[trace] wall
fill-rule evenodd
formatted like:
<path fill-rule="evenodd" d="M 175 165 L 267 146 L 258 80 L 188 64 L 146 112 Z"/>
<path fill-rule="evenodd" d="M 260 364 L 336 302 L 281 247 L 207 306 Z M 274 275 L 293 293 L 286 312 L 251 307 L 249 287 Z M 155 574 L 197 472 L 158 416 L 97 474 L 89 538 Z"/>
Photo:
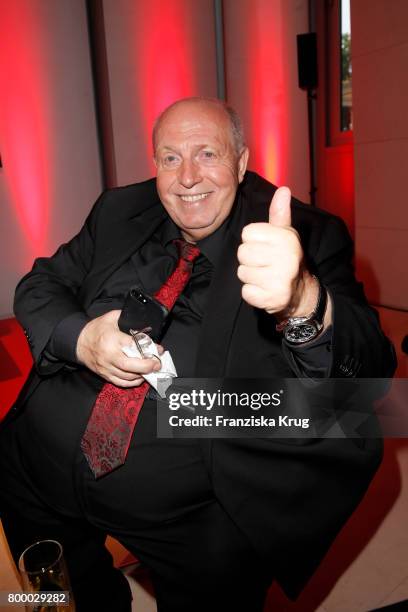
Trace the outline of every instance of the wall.
<path fill-rule="evenodd" d="M 354 155 L 353 132 L 340 133 L 339 128 L 340 118 L 339 97 L 338 93 L 340 85 L 337 69 L 340 64 L 339 35 L 339 20 L 338 16 L 340 0 L 334 0 L 330 2 L 320 2 L 320 0 L 312 0 L 315 7 L 315 16 L 317 37 L 318 59 L 318 87 L 316 93 L 316 124 L 317 190 L 316 194 L 317 206 L 333 214 L 340 216 L 346 223 L 350 233 L 354 237 L 355 216 L 354 211 Z"/>
<path fill-rule="evenodd" d="M 384 332 L 394 341 L 398 359 L 397 377 L 406 378 L 408 374 L 408 356 L 401 351 L 401 341 L 408 332 L 408 275 L 406 270 L 408 235 L 408 216 L 405 201 L 406 177 L 408 173 L 408 84 L 407 77 L 408 55 L 408 3 L 404 0 L 351 0 L 354 134 L 355 189 L 355 238 L 357 275 L 364 283 L 369 300 L 382 307 L 378 308 Z M 389 507 L 377 531 L 361 556 L 365 562 L 357 583 L 345 573 L 344 584 L 352 596 L 356 591 L 361 597 L 367 584 L 364 602 L 369 609 L 380 605 L 370 605 L 374 593 L 383 594 L 393 586 L 390 596 L 381 599 L 381 606 L 408 599 L 407 544 L 404 540 L 407 503 L 408 444 L 406 438 L 392 440 L 386 440 L 384 461 L 371 489 L 376 488 L 378 492 L 371 505 L 377 512 L 379 504 L 388 503 Z M 394 401 L 403 415 L 406 411 L 406 398 L 398 397 Z M 341 600 L 343 604 L 347 600 L 343 593 Z"/>
<path fill-rule="evenodd" d="M 122 184 L 147 178 L 155 172 L 151 159 L 150 133 L 154 119 L 165 106 L 180 97 L 191 95 L 216 96 L 216 68 L 213 0 L 175 0 L 169 4 L 154 0 L 147 4 L 128 0 L 104 0 L 103 4 L 117 183 Z M 306 94 L 297 88 L 296 49 L 296 34 L 307 31 L 307 0 L 256 0 L 224 0 L 224 23 L 227 99 L 241 114 L 251 152 L 250 166 L 274 182 L 290 185 L 301 199 L 308 201 L 307 113 Z"/>
<path fill-rule="evenodd" d="M 0 317 L 11 313 L 13 290 L 19 278 L 31 267 L 34 257 L 51 254 L 59 244 L 77 232 L 85 215 L 101 189 L 101 184 L 85 6 L 83 0 L 59 0 L 55 2 L 40 0 L 19 0 L 19 2 L 0 1 L 0 82 L 2 86 L 0 124 L 0 145 L 3 167 L 0 171 Z"/>
<path fill-rule="evenodd" d="M 117 183 L 124 184 L 149 178 L 155 173 L 152 161 L 151 131 L 154 120 L 163 109 L 178 98 L 194 95 L 216 96 L 216 75 L 215 38 L 212 0 L 173 0 L 169 3 L 158 0 L 141 1 L 129 0 L 104 0 L 103 5 L 105 24 L 106 45 Z"/>
<path fill-rule="evenodd" d="M 352 35 L 353 90 L 355 159 L 355 211 L 357 270 L 365 285 L 370 301 L 393 308 L 408 310 L 408 279 L 407 268 L 408 218 L 406 202 L 406 178 L 408 174 L 408 83 L 407 75 L 408 57 L 408 3 L 404 0 L 356 0 L 351 4 Z"/>
<path fill-rule="evenodd" d="M 306 93 L 298 88 L 297 77 L 296 34 L 308 32 L 307 0 L 224 0 L 226 76 L 227 99 L 238 111 L 242 117 L 251 154 L 248 167 L 257 171 L 274 183 L 291 187 L 294 195 L 304 201 L 309 202 L 309 180 L 307 106 Z"/>
<path fill-rule="evenodd" d="M 16 2 L 0 1 L 0 81 L 3 85 L 0 119 L 0 150 L 4 166 L 0 171 L 0 259 L 1 265 L 0 318 L 11 314 L 13 289 L 18 280 L 30 268 L 34 257 L 48 255 L 77 231 L 102 187 L 85 0 L 20 0 Z M 216 96 L 215 41 L 212 0 L 148 0 L 101 0 L 106 53 L 107 87 L 111 117 L 115 185 L 147 179 L 155 172 L 151 160 L 150 131 L 154 118 L 169 102 L 186 95 Z M 306 102 L 305 93 L 297 88 L 296 33 L 307 31 L 307 0 L 224 0 L 224 19 L 228 101 L 242 113 L 252 154 L 249 166 L 276 183 L 289 185 L 298 198 L 309 200 Z"/>

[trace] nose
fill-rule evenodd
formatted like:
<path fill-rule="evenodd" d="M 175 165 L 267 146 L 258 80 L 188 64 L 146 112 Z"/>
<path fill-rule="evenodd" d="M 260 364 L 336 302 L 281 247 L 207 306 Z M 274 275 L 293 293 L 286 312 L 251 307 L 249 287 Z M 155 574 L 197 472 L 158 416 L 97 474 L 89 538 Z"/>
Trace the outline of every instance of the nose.
<path fill-rule="evenodd" d="M 178 177 L 179 183 L 183 186 L 187 188 L 191 188 L 202 180 L 202 177 L 199 165 L 194 162 L 193 160 L 185 159 L 181 164 L 178 171 Z"/>

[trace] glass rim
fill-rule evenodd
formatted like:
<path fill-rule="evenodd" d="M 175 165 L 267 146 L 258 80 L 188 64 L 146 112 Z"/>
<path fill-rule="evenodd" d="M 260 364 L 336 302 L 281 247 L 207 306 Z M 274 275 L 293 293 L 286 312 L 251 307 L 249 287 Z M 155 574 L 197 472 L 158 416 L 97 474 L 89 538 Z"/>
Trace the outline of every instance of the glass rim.
<path fill-rule="evenodd" d="M 33 543 L 25 549 L 21 554 L 18 561 L 18 568 L 21 573 L 31 574 L 43 574 L 49 570 L 58 563 L 60 562 L 63 554 L 63 549 L 61 544 L 57 540 L 49 539 L 44 539 Z M 26 555 L 29 550 L 34 548 L 40 545 L 45 543 L 49 544 L 50 543 L 55 544 L 59 550 L 57 557 L 51 562 L 42 570 L 27 570 L 24 566 L 24 555 Z"/>

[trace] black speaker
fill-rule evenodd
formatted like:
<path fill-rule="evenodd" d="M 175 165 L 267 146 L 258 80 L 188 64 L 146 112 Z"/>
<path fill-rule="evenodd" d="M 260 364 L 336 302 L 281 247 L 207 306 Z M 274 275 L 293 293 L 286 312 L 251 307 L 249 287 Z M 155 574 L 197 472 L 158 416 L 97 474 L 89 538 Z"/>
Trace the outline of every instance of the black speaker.
<path fill-rule="evenodd" d="M 297 35 L 297 48 L 298 70 L 298 77 L 299 87 L 302 89 L 315 89 L 317 85 L 317 40 L 316 33 L 307 33 L 303 34 Z"/>

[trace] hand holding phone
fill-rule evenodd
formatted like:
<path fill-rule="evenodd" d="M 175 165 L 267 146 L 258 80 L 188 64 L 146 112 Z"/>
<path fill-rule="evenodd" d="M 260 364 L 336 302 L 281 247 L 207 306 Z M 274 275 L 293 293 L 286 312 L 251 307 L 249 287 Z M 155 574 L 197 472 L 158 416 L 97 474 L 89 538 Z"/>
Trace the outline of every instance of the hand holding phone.
<path fill-rule="evenodd" d="M 151 331 L 147 332 L 152 339 L 157 343 L 160 339 L 166 318 L 168 314 L 168 309 L 156 299 L 142 291 L 139 286 L 133 286 L 127 294 L 118 323 L 119 329 L 123 332 L 129 334 L 130 329 L 140 331 L 151 327 Z"/>

